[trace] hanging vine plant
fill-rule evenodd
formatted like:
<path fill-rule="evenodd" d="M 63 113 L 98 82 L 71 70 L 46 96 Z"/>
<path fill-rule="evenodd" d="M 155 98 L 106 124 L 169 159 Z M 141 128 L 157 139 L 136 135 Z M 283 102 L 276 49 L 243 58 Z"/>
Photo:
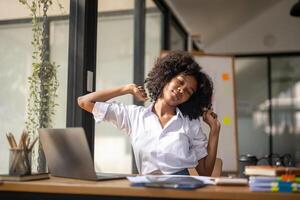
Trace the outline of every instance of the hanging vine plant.
<path fill-rule="evenodd" d="M 27 109 L 25 125 L 28 132 L 31 138 L 38 137 L 37 128 L 52 128 L 52 118 L 55 113 L 55 108 L 58 104 L 56 103 L 57 91 L 59 85 L 57 78 L 57 70 L 59 66 L 53 62 L 49 62 L 49 53 L 47 49 L 48 43 L 48 36 L 46 31 L 47 21 L 47 13 L 49 9 L 53 4 L 52 0 L 19 0 L 20 3 L 26 6 L 29 11 L 32 18 L 32 30 L 33 36 L 31 44 L 33 48 L 32 57 L 31 75 L 28 77 L 29 91 L 29 95 L 27 101 Z M 46 171 L 45 160 L 41 145 L 33 150 L 33 167 L 35 167 L 37 172 L 42 172 Z M 57 2 L 58 6 L 62 9 L 61 3 Z"/>

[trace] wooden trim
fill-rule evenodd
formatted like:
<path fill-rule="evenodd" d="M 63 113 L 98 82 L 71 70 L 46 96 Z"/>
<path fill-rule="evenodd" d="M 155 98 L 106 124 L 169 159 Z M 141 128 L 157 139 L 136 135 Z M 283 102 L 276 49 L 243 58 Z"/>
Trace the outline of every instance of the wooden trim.
<path fill-rule="evenodd" d="M 237 161 L 237 172 L 238 174 L 240 170 L 239 159 L 239 146 L 238 133 L 238 129 L 237 112 L 238 114 L 237 107 L 237 92 L 236 85 L 235 68 L 235 60 L 233 56 L 232 58 L 232 68 L 233 72 L 232 76 L 233 82 L 233 86 L 234 92 L 233 90 L 234 100 L 234 105 L 233 106 L 235 110 L 234 112 L 235 118 L 234 117 L 235 123 L 235 131 L 236 145 Z"/>
<path fill-rule="evenodd" d="M 194 56 L 210 56 L 214 57 L 212 56 L 219 57 L 230 57 L 234 58 L 235 56 L 231 54 L 221 54 L 207 53 L 199 51 L 196 51 L 194 50 L 190 52 L 187 52 Z M 163 50 L 160 52 L 160 56 L 165 55 L 167 53 L 172 52 L 169 50 Z"/>
<path fill-rule="evenodd" d="M 193 55 L 200 56 L 209 56 L 224 57 L 234 57 L 234 55 L 232 54 L 222 54 L 212 53 L 208 53 L 200 51 L 193 51 L 189 52 Z"/>

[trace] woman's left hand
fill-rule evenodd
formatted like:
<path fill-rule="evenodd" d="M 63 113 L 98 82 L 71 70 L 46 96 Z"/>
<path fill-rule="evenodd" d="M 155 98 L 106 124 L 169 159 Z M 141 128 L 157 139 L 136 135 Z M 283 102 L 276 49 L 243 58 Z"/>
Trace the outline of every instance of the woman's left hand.
<path fill-rule="evenodd" d="M 211 129 L 217 131 L 217 133 L 219 133 L 220 127 L 221 125 L 218 119 L 218 118 L 217 114 L 212 111 L 212 109 L 207 110 L 209 111 L 204 112 L 202 118 L 203 116 L 203 121 L 208 124 Z"/>

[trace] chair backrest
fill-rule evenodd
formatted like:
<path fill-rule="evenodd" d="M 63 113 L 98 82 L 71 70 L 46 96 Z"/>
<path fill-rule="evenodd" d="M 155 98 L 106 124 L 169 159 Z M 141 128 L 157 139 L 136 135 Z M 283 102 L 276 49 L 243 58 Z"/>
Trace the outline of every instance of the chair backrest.
<path fill-rule="evenodd" d="M 213 171 L 211 176 L 214 177 L 220 177 L 222 172 L 222 166 L 223 164 L 222 159 L 218 158 L 216 158 L 216 159 Z M 195 168 L 190 168 L 189 170 L 188 168 L 190 175 L 194 176 L 198 176 L 199 175 Z"/>

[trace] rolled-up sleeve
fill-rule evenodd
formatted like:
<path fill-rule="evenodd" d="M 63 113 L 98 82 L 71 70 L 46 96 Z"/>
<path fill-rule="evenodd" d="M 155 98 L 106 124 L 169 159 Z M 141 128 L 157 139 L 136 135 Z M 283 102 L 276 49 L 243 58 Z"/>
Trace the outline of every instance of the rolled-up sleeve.
<path fill-rule="evenodd" d="M 98 123 L 104 121 L 110 122 L 114 124 L 118 129 L 125 130 L 127 134 L 131 134 L 131 128 L 129 112 L 129 107 L 121 103 L 111 102 L 96 102 L 93 109 L 92 113 L 96 122 Z"/>
<path fill-rule="evenodd" d="M 104 118 L 106 114 L 108 108 L 110 104 L 105 102 L 96 102 L 92 111 L 92 113 L 96 122 L 97 123 L 98 123 L 104 120 Z"/>

